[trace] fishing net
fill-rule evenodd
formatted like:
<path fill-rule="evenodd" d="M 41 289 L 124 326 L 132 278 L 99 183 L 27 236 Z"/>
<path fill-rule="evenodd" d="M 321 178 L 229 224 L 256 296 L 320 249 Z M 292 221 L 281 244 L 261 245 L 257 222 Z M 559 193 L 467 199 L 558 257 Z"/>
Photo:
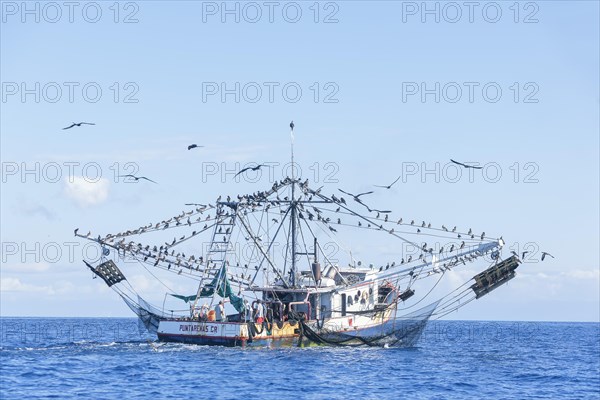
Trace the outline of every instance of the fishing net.
<path fill-rule="evenodd" d="M 373 346 L 382 347 L 386 346 L 405 347 L 413 347 L 420 337 L 430 317 L 438 306 L 439 300 L 429 305 L 413 312 L 402 316 L 391 316 L 388 320 L 379 321 L 371 327 L 349 330 L 342 332 L 326 328 L 326 327 L 311 326 L 302 319 L 300 319 L 300 330 L 301 336 L 299 344 L 303 343 L 301 338 L 305 338 L 312 342 L 319 344 L 324 344 L 336 346 Z"/>
<path fill-rule="evenodd" d="M 145 329 L 150 333 L 154 334 L 157 332 L 160 320 L 168 318 L 169 316 L 160 310 L 154 307 L 138 296 L 137 302 L 135 302 L 128 297 L 123 295 L 121 296 L 130 309 L 138 316 L 139 328 L 141 334 Z"/>

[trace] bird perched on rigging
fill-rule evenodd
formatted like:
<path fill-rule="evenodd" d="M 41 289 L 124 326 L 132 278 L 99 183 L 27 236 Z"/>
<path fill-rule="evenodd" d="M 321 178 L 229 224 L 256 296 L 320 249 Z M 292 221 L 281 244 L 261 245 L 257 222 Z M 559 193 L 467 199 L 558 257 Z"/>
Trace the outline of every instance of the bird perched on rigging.
<path fill-rule="evenodd" d="M 83 125 L 95 125 L 95 123 L 83 122 L 76 123 L 74 122 L 69 126 L 61 129 L 65 130 L 70 129 L 76 126 L 79 127 L 81 127 Z"/>
<path fill-rule="evenodd" d="M 452 159 L 450 159 L 450 161 L 458 165 L 462 166 L 467 169 L 469 168 L 476 169 L 482 169 L 483 167 L 469 165 L 456 161 Z"/>
<path fill-rule="evenodd" d="M 200 146 L 196 144 L 190 144 L 192 145 L 188 145 L 187 149 L 190 150 L 196 148 L 202 148 L 205 146 L 200 145 L 202 146 Z"/>

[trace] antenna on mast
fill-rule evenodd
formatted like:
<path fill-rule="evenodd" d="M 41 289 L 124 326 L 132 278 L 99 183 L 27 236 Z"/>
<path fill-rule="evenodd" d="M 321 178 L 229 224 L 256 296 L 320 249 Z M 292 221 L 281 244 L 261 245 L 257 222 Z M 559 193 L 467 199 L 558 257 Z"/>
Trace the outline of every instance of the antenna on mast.
<path fill-rule="evenodd" d="M 291 129 L 291 152 L 292 176 L 292 180 L 294 180 L 294 125 L 293 119 L 289 125 Z"/>
<path fill-rule="evenodd" d="M 295 191 L 294 162 L 294 154 L 293 150 L 294 140 L 294 123 L 292 120 L 290 124 L 291 132 L 291 146 L 292 180 L 292 200 L 290 204 L 291 210 L 291 247 L 292 245 L 291 252 L 292 256 L 291 265 L 291 286 L 294 287 L 296 286 L 296 214 Z"/>

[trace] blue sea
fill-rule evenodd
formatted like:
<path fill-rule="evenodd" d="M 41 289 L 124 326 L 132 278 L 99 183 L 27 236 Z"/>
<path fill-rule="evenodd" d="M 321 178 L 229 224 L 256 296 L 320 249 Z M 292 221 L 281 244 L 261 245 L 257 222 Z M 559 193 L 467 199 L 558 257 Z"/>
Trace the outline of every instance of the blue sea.
<path fill-rule="evenodd" d="M 420 399 L 513 398 L 600 399 L 600 323 L 588 323 L 431 321 L 416 347 L 407 349 L 391 348 L 335 348 L 329 347 L 245 349 L 157 343 L 155 338 L 139 330 L 137 319 L 130 318 L 0 318 L 2 339 L 0 345 L 0 399 L 78 398 L 93 399 L 243 399 L 247 398 L 268 399 L 296 398 L 303 399 Z"/>

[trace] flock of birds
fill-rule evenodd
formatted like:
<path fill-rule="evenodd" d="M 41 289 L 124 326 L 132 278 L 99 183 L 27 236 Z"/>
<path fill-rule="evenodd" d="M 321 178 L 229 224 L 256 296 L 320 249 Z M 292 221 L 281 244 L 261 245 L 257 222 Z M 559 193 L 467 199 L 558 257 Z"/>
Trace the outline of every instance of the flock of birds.
<path fill-rule="evenodd" d="M 119 177 L 130 178 L 136 181 L 145 180 L 156 184 L 157 182 L 145 176 L 137 176 L 130 174 L 124 175 L 119 175 Z M 268 166 L 265 164 L 258 164 L 257 166 L 251 167 L 247 167 L 240 170 L 234 177 L 234 178 L 243 173 L 250 170 L 255 171 L 259 170 L 263 167 Z M 70 129 L 76 127 L 82 127 L 82 125 L 96 125 L 95 123 L 87 122 L 73 122 L 72 124 L 61 129 L 65 130 Z M 467 169 L 469 168 L 476 169 L 482 169 L 482 167 L 465 164 L 451 159 L 449 160 L 453 163 L 459 165 Z M 399 180 L 401 176 L 400 176 L 389 185 L 373 185 L 377 187 L 389 189 Z M 206 147 L 204 145 L 191 144 L 187 146 L 188 151 L 193 149 Z M 352 195 L 356 201 L 364 205 L 364 204 L 357 199 L 362 195 L 372 193 L 374 192 L 368 192 L 355 195 L 357 196 Z M 293 132 L 295 125 L 292 120 L 289 126 L 290 126 L 293 135 Z"/>
<path fill-rule="evenodd" d="M 157 184 L 157 182 L 145 176 L 137 176 L 130 174 L 124 175 L 118 175 L 118 177 L 127 178 L 133 179 L 134 181 L 145 180 Z M 84 125 L 96 125 L 95 123 L 89 122 L 73 122 L 72 124 L 61 129 L 66 130 L 76 127 L 81 127 Z M 191 144 L 187 146 L 188 151 L 197 148 L 202 148 L 205 146 L 195 144 Z"/>
<path fill-rule="evenodd" d="M 257 246 L 268 247 L 276 238 L 269 235 L 265 220 L 275 224 L 282 224 L 288 212 L 290 202 L 289 191 L 292 184 L 299 187 L 301 196 L 297 205 L 298 220 L 317 222 L 322 231 L 336 234 L 338 225 L 386 232 L 403 240 L 407 237 L 414 238 L 412 242 L 420 254 L 409 255 L 380 267 L 379 271 L 387 271 L 391 274 L 401 270 L 393 268 L 413 268 L 407 275 L 411 280 L 442 272 L 462 263 L 472 262 L 485 254 L 475 250 L 478 243 L 486 239 L 485 231 L 477 235 L 472 229 L 460 230 L 455 226 L 450 229 L 444 225 L 437 227 L 425 221 L 418 223 L 412 220 L 390 218 L 391 212 L 373 209 L 364 202 L 363 197 L 373 192 L 354 194 L 341 189 L 337 189 L 368 210 L 370 214 L 366 215 L 353 211 L 344 197 L 333 194 L 328 196 L 321 193 L 322 187 L 314 191 L 308 185 L 308 181 L 286 179 L 273 183 L 271 190 L 238 196 L 235 200 L 230 196 L 217 198 L 216 204 L 185 203 L 196 208 L 155 223 L 94 239 L 90 232 L 84 235 L 75 230 L 75 235 L 96 241 L 102 245 L 113 248 L 120 254 L 131 256 L 141 262 L 179 274 L 186 270 L 195 278 L 216 275 L 221 267 L 213 262 L 210 250 L 201 255 L 192 255 L 176 250 L 178 245 L 207 231 L 214 232 L 213 240 L 227 246 L 231 238 L 234 213 L 230 210 L 237 209 L 237 218 L 244 217 L 247 225 L 253 224 L 250 216 L 254 213 L 266 213 L 269 219 L 254 218 L 256 227 L 251 230 L 253 234 L 244 237 L 246 241 L 251 241 Z M 160 245 L 146 245 L 133 240 L 132 236 L 158 231 L 189 227 L 192 233 L 181 236 L 177 235 Z M 242 265 L 239 258 L 230 265 L 232 283 L 247 287 L 252 285 L 253 270 L 259 271 L 258 264 L 253 268 L 246 263 Z M 445 237 L 450 242 L 439 248 L 424 243 L 417 243 L 419 237 Z M 542 252 L 542 261 L 548 256 L 554 258 L 550 253 Z M 346 223 L 341 219 L 352 218 L 354 222 Z M 321 202 L 317 208 L 316 203 L 308 203 L 313 199 Z M 435 258 L 441 261 L 436 265 L 431 261 Z M 523 252 L 520 259 L 524 259 L 527 252 Z"/>
<path fill-rule="evenodd" d="M 130 174 L 120 175 L 118 177 L 126 178 L 130 178 L 136 181 L 136 182 L 140 180 L 145 180 L 157 184 L 157 182 L 145 176 L 137 176 Z M 237 173 L 234 177 L 236 177 L 241 174 L 249 170 L 256 171 L 263 167 L 268 166 L 265 164 L 260 164 L 254 167 L 248 167 L 244 168 Z M 74 122 L 68 126 L 63 128 L 63 130 L 70 129 L 76 127 L 82 127 L 82 125 L 96 125 L 95 123 L 87 122 Z M 202 148 L 206 146 L 195 144 L 191 144 L 187 146 L 188 151 L 193 149 Z M 294 126 L 293 120 L 290 124 L 291 129 L 293 130 Z"/>
<path fill-rule="evenodd" d="M 297 204 L 298 219 L 320 222 L 332 233 L 338 232 L 335 226 L 352 226 L 365 229 L 382 230 L 403 240 L 406 235 L 419 235 L 428 230 L 434 237 L 444 233 L 448 239 L 451 235 L 461 242 L 441 247 L 435 250 L 436 256 L 441 257 L 445 256 L 449 261 L 440 266 L 447 269 L 464 261 L 473 261 L 482 254 L 464 254 L 460 257 L 458 253 L 474 242 L 483 241 L 486 237 L 485 232 L 476 235 L 471 228 L 466 232 L 457 231 L 457 226 L 449 229 L 443 224 L 439 229 L 424 221 L 419 224 L 413 220 L 405 222 L 402 218 L 392 221 L 390 217 L 391 211 L 372 208 L 362 199 L 375 191 L 368 191 L 356 194 L 341 189 L 337 190 L 368 210 L 371 215 L 365 216 L 352 210 L 342 196 L 338 197 L 334 194 L 327 196 L 321 193 L 322 186 L 316 190 L 309 188 L 307 180 L 303 182 L 287 178 L 273 184 L 270 190 L 257 192 L 237 197 L 235 204 L 239 214 L 246 216 L 254 212 L 265 212 L 270 215 L 270 221 L 279 225 L 278 215 L 285 217 L 289 208 L 290 198 L 279 193 L 280 189 L 294 185 L 298 185 L 304 197 Z M 212 265 L 209 256 L 205 264 L 204 256 L 186 255 L 182 252 L 175 252 L 175 246 L 215 227 L 234 216 L 226 211 L 224 204 L 234 204 L 229 195 L 223 203 L 220 195 L 216 204 L 185 203 L 186 206 L 195 206 L 195 210 L 185 211 L 171 218 L 130 230 L 93 239 L 90 231 L 86 235 L 80 234 L 75 228 L 75 236 L 92 239 L 105 246 L 111 247 L 124 254 L 132 255 L 140 261 L 170 270 L 174 267 L 178 274 L 182 274 L 182 267 L 194 271 L 200 271 L 204 274 L 215 274 L 219 269 L 217 265 Z M 199 224 L 204 226 L 192 231 L 190 235 L 177 236 L 160 246 L 143 245 L 132 240 L 126 241 L 130 236 L 179 227 L 191 226 Z M 410 256 L 397 262 L 387 263 L 385 270 L 413 262 L 424 262 L 427 256 L 433 257 L 434 249 L 425 242 L 419 245 L 414 241 L 408 241 L 422 251 L 418 258 Z M 257 234 L 244 238 L 259 244 L 267 234 L 259 226 Z M 335 210 L 307 205 L 313 198 L 334 206 Z M 343 223 L 341 217 L 328 216 L 328 213 L 357 217 L 358 221 L 352 224 Z M 221 225 L 215 235 L 222 235 L 222 242 L 228 242 L 230 238 L 231 228 L 223 230 Z M 119 177 L 158 183 L 148 177 L 127 174 Z M 249 282 L 250 277 L 249 273 L 235 274 L 238 283 Z M 247 167 L 240 170 L 235 177 L 249 170 L 256 171 L 268 165 L 259 164 L 253 167 Z M 389 190 L 401 179 L 399 175 L 390 185 L 372 185 L 378 188 Z M 450 159 L 451 162 L 465 168 L 481 169 L 482 167 L 467 164 Z M 65 129 L 96 124 L 88 122 L 73 123 Z M 186 149 L 191 150 L 205 147 L 197 144 L 190 144 Z M 519 261 L 525 259 L 527 251 L 522 252 L 521 257 L 513 251 Z M 541 261 L 545 260 L 546 256 L 554 258 L 550 253 L 542 252 Z M 429 273 L 441 272 L 434 267 Z M 293 134 L 294 125 L 293 121 L 289 124 Z M 411 279 L 416 278 L 416 274 L 410 273 Z M 214 217 L 209 211 L 215 211 Z M 388 227 L 393 222 L 395 227 Z M 246 263 L 243 268 L 249 269 Z M 456 254 L 453 259 L 451 254 Z M 236 266 L 240 267 L 239 261 Z"/>

